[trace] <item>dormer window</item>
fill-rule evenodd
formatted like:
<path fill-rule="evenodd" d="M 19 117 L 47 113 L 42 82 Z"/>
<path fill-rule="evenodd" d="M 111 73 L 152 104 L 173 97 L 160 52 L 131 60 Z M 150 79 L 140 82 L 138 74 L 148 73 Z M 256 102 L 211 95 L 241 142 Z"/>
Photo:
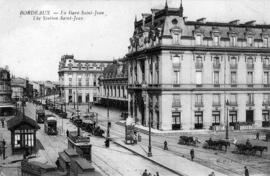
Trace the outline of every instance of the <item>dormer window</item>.
<path fill-rule="evenodd" d="M 248 36 L 247 39 L 247 46 L 252 46 L 253 44 L 253 38 L 250 36 Z"/>
<path fill-rule="evenodd" d="M 196 37 L 196 45 L 202 45 L 202 35 L 196 35 L 195 39 Z"/>
<path fill-rule="evenodd" d="M 80 69 L 81 71 L 82 66 L 80 63 L 78 66 L 79 71 Z"/>
<path fill-rule="evenodd" d="M 213 39 L 214 43 L 214 46 L 218 46 L 219 44 L 219 36 L 214 36 L 214 41 Z"/>
<path fill-rule="evenodd" d="M 268 37 L 264 37 L 263 40 L 263 47 L 269 47 L 269 38 Z"/>
<path fill-rule="evenodd" d="M 179 37 L 180 39 L 179 35 L 180 37 L 179 33 L 174 32 L 173 34 L 172 32 L 173 44 L 179 44 L 180 42 Z"/>
<path fill-rule="evenodd" d="M 236 36 L 232 36 L 231 39 L 231 46 L 236 46 L 237 44 L 237 40 Z"/>

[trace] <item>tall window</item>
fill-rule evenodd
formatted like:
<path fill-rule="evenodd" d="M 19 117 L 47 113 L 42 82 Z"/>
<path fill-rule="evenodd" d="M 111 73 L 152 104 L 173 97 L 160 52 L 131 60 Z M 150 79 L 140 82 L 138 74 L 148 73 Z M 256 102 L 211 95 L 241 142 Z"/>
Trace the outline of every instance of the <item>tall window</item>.
<path fill-rule="evenodd" d="M 233 105 L 237 105 L 237 94 L 230 94 L 230 104 Z"/>
<path fill-rule="evenodd" d="M 219 37 L 218 36 L 214 36 L 214 46 L 218 46 L 219 44 Z"/>
<path fill-rule="evenodd" d="M 180 95 L 178 94 L 174 94 L 173 96 L 173 100 L 172 107 L 181 107 Z"/>
<path fill-rule="evenodd" d="M 269 74 L 270 72 L 264 72 L 263 79 L 263 84 L 268 85 L 270 83 L 270 79 L 269 81 L 270 77 Z"/>
<path fill-rule="evenodd" d="M 220 62 L 219 57 L 214 57 L 213 60 L 213 67 L 217 69 L 221 68 L 220 67 Z"/>
<path fill-rule="evenodd" d="M 253 72 L 248 72 L 247 75 L 247 84 L 253 84 Z"/>
<path fill-rule="evenodd" d="M 213 105 L 219 106 L 220 104 L 220 94 L 213 94 Z"/>
<path fill-rule="evenodd" d="M 176 84 L 180 84 L 180 58 L 179 56 L 175 56 L 172 58 L 173 70 L 174 78 L 173 83 Z"/>
<path fill-rule="evenodd" d="M 263 40 L 263 47 L 269 47 L 269 38 L 268 37 L 264 37 Z"/>
<path fill-rule="evenodd" d="M 213 122 L 212 125 L 220 125 L 220 111 L 212 111 Z"/>
<path fill-rule="evenodd" d="M 232 67 L 236 67 L 237 63 L 237 61 L 235 57 L 232 57 L 230 61 L 231 68 Z"/>
<path fill-rule="evenodd" d="M 270 94 L 263 94 L 263 104 L 269 105 L 270 103 Z"/>
<path fill-rule="evenodd" d="M 254 94 L 249 93 L 248 95 L 247 93 L 247 97 L 248 99 L 247 104 L 250 105 L 254 104 Z"/>
<path fill-rule="evenodd" d="M 195 106 L 202 106 L 203 104 L 203 95 L 201 94 L 196 94 L 195 97 Z"/>
<path fill-rule="evenodd" d="M 69 86 L 73 85 L 72 84 L 72 79 L 73 78 L 69 77 Z"/>
<path fill-rule="evenodd" d="M 69 89 L 69 95 L 73 94 L 72 93 L 72 89 Z"/>
<path fill-rule="evenodd" d="M 180 70 L 174 70 L 173 74 L 174 72 L 174 82 L 172 83 L 176 84 L 180 84 Z"/>
<path fill-rule="evenodd" d="M 231 72 L 231 84 L 237 84 L 236 76 L 236 72 Z"/>
<path fill-rule="evenodd" d="M 198 85 L 202 84 L 202 71 L 196 71 L 196 84 Z"/>
<path fill-rule="evenodd" d="M 89 86 L 89 75 L 86 75 L 85 82 L 86 80 L 86 86 Z"/>
<path fill-rule="evenodd" d="M 269 58 L 264 58 L 263 60 L 263 64 L 267 66 L 269 65 Z"/>
<path fill-rule="evenodd" d="M 82 86 L 82 80 L 80 76 L 78 79 L 78 86 Z"/>
<path fill-rule="evenodd" d="M 215 85 L 218 85 L 219 83 L 219 71 L 214 71 L 214 80 L 213 80 Z"/>
<path fill-rule="evenodd" d="M 202 45 L 202 36 L 200 35 L 196 35 L 196 45 Z"/>
<path fill-rule="evenodd" d="M 181 129 L 181 112 L 172 112 L 172 130 L 176 130 Z"/>

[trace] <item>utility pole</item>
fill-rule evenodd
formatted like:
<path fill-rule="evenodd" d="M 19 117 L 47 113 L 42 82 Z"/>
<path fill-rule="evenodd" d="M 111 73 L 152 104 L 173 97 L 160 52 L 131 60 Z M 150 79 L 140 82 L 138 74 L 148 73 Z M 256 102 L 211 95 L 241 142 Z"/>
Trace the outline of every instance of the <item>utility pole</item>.
<path fill-rule="evenodd" d="M 226 126 L 226 139 L 229 139 L 229 129 L 228 131 L 229 125 L 229 117 L 228 119 L 229 115 L 229 102 L 230 101 L 226 100 L 227 111 L 227 115 Z"/>
<path fill-rule="evenodd" d="M 110 126 L 109 115 L 109 95 L 107 95 L 107 138 L 111 137 L 110 136 L 110 131 L 109 130 Z"/>

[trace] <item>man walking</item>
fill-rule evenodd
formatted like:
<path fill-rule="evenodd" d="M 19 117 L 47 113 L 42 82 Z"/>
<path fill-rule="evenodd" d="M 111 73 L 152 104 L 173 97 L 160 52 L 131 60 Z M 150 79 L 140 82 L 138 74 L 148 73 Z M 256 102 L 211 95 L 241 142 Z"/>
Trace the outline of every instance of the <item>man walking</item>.
<path fill-rule="evenodd" d="M 6 142 L 4 138 L 2 142 L 3 150 L 3 159 L 7 158 L 5 156 L 5 148 Z"/>
<path fill-rule="evenodd" d="M 249 172 L 246 166 L 244 168 L 245 172 L 244 170 L 245 173 L 245 176 L 249 176 Z"/>
<path fill-rule="evenodd" d="M 256 140 L 259 140 L 259 132 L 257 132 L 256 135 Z"/>
<path fill-rule="evenodd" d="M 4 119 L 2 118 L 1 120 L 2 128 L 4 128 Z"/>
<path fill-rule="evenodd" d="M 194 149 L 191 149 L 190 151 L 191 161 L 195 160 L 194 159 Z"/>

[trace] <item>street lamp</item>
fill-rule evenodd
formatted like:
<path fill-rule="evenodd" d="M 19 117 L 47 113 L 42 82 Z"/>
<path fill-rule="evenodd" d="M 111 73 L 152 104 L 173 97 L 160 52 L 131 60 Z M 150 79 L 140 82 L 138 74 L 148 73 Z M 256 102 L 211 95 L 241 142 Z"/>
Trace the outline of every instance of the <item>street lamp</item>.
<path fill-rule="evenodd" d="M 107 138 L 111 137 L 110 136 L 110 130 L 109 132 L 110 124 L 111 124 L 109 120 L 109 95 L 107 95 Z"/>
<path fill-rule="evenodd" d="M 152 153 L 151 148 L 152 150 L 151 143 L 151 123 L 152 117 L 149 117 L 148 123 L 149 129 L 149 138 L 148 153 L 148 157 L 151 157 L 152 155 Z M 142 94 L 143 98 L 143 104 L 144 102 L 143 107 L 144 107 L 143 112 L 145 110 L 146 106 L 148 106 L 146 97 L 147 95 L 148 94 L 144 91 Z"/>
<path fill-rule="evenodd" d="M 74 102 L 74 111 L 75 109 L 75 92 L 73 92 Z"/>
<path fill-rule="evenodd" d="M 227 110 L 227 114 L 226 127 L 226 139 L 229 139 L 229 133 L 228 135 L 229 131 L 228 132 L 229 124 L 229 117 L 228 119 L 229 113 L 229 102 L 227 98 L 226 102 Z"/>

